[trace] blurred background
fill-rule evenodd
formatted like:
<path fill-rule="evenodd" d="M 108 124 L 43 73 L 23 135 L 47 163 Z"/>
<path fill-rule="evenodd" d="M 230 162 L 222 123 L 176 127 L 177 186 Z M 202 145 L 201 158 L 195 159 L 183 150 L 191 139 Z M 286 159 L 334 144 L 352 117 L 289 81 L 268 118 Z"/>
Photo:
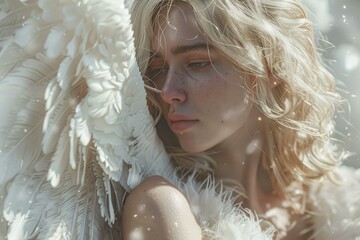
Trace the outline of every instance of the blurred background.
<path fill-rule="evenodd" d="M 320 32 L 322 33 L 323 37 L 328 43 L 322 41 L 321 45 L 324 49 L 323 56 L 326 63 L 338 81 L 338 87 L 341 94 L 347 101 L 347 105 L 344 105 L 343 111 L 339 111 L 336 117 L 336 128 L 338 131 L 336 137 L 343 141 L 345 148 L 352 154 L 346 162 L 347 165 L 351 165 L 360 168 L 360 19 L 359 15 L 360 7 L 360 0 L 302 0 L 312 13 L 312 19 Z"/>

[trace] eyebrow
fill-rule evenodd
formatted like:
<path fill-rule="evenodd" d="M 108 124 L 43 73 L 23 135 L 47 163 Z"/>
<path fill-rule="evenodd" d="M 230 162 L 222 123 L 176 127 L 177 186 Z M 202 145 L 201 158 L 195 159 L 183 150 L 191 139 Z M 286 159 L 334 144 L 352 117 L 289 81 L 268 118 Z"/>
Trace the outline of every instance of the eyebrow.
<path fill-rule="evenodd" d="M 203 50 L 210 51 L 215 48 L 207 43 L 194 43 L 196 44 L 186 45 L 180 45 L 170 50 L 172 54 L 176 55 L 181 54 L 192 51 L 197 50 Z M 152 58 L 161 57 L 161 55 L 160 53 L 151 51 L 151 54 Z"/>

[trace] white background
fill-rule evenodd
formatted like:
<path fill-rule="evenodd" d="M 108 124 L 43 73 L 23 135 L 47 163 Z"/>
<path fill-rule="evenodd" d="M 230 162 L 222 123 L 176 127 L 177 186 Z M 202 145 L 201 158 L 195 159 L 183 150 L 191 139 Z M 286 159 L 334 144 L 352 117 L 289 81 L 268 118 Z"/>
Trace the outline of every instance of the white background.
<path fill-rule="evenodd" d="M 303 0 L 313 14 L 313 20 L 325 39 L 331 43 L 323 43 L 322 46 L 326 50 L 323 54 L 325 61 L 336 78 L 338 82 L 338 87 L 343 97 L 347 100 L 348 104 L 344 106 L 344 111 L 340 112 L 336 115 L 336 127 L 338 131 L 336 137 L 343 141 L 345 148 L 353 154 L 346 163 L 360 168 L 360 16 L 360 0 Z"/>

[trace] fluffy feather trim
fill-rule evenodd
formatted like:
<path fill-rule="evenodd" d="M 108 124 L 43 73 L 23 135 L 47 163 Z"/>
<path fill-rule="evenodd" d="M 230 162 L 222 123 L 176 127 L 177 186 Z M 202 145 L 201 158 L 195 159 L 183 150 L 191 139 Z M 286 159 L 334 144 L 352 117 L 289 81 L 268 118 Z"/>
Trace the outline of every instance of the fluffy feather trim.
<path fill-rule="evenodd" d="M 266 221 L 259 219 L 253 212 L 238 205 L 235 205 L 232 197 L 232 190 L 215 183 L 212 178 L 208 178 L 202 183 L 196 182 L 194 178 L 195 174 L 186 179 L 179 179 L 174 176 L 178 175 L 174 173 L 172 174 L 168 174 L 167 179 L 169 180 L 183 192 L 189 202 L 193 212 L 201 226 L 204 239 L 209 240 L 270 240 L 274 238 L 275 229 L 273 225 Z"/>
<path fill-rule="evenodd" d="M 334 184 L 328 180 L 313 185 L 310 190 L 309 203 L 312 207 L 314 212 L 313 221 L 314 234 L 313 238 L 316 240 L 324 240 L 333 239 L 339 240 L 360 239 L 360 169 L 354 169 L 346 166 L 342 166 L 334 173 L 343 179 L 343 183 L 339 185 Z"/>
<path fill-rule="evenodd" d="M 44 239 L 120 239 L 119 222 L 124 194 L 124 190 L 129 191 L 147 177 L 153 175 L 163 176 L 184 192 L 202 226 L 205 237 L 209 239 L 272 239 L 274 227 L 263 228 L 262 221 L 249 211 L 233 205 L 229 191 L 216 192 L 215 186 L 210 179 L 203 185 L 199 184 L 191 177 L 185 182 L 178 178 L 174 168 L 155 130 L 154 122 L 148 110 L 144 85 L 136 62 L 130 18 L 123 0 L 0 0 L 0 54 L 1 58 L 0 73 L 0 115 L 6 120 L 0 123 L 0 205 L 0 225 L 1 235 L 13 239 L 39 238 Z M 353 201 L 346 206 L 350 217 L 341 217 L 350 236 L 358 236 L 355 228 L 359 221 L 359 209 Z M 326 205 L 328 190 L 325 185 L 314 190 L 313 196 L 318 195 L 323 200 L 314 201 L 314 208 L 325 214 L 331 209 L 337 209 L 336 202 Z M 339 219 L 330 214 L 315 221 L 319 230 L 324 226 L 338 228 L 338 237 L 341 231 L 339 226 L 323 224 L 330 218 Z M 339 191 L 344 198 L 358 200 L 359 192 L 353 191 L 354 195 L 345 196 L 348 186 Z M 359 187 L 359 172 L 355 182 Z M 126 0 L 126 6 L 131 5 L 131 0 Z M 319 231 L 316 235 L 327 234 Z M 9 101 L 14 105 L 9 108 Z"/>

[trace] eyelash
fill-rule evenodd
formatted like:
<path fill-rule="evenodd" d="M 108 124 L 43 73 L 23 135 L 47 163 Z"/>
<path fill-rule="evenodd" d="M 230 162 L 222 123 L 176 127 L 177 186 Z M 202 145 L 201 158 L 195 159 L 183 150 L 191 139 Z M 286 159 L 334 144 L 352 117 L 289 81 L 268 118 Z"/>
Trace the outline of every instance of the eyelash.
<path fill-rule="evenodd" d="M 201 70 L 205 69 L 210 66 L 210 61 L 204 61 L 200 62 L 194 62 L 189 64 L 188 67 L 198 69 L 196 70 Z"/>
<path fill-rule="evenodd" d="M 187 65 L 187 68 L 189 68 L 195 71 L 200 71 L 198 72 L 205 71 L 209 67 L 211 66 L 211 62 L 209 61 L 200 61 L 198 62 L 192 62 Z M 167 73 L 168 69 L 167 67 L 161 67 L 163 68 L 159 68 L 149 69 L 147 75 L 150 79 L 153 79 L 165 73 Z"/>

